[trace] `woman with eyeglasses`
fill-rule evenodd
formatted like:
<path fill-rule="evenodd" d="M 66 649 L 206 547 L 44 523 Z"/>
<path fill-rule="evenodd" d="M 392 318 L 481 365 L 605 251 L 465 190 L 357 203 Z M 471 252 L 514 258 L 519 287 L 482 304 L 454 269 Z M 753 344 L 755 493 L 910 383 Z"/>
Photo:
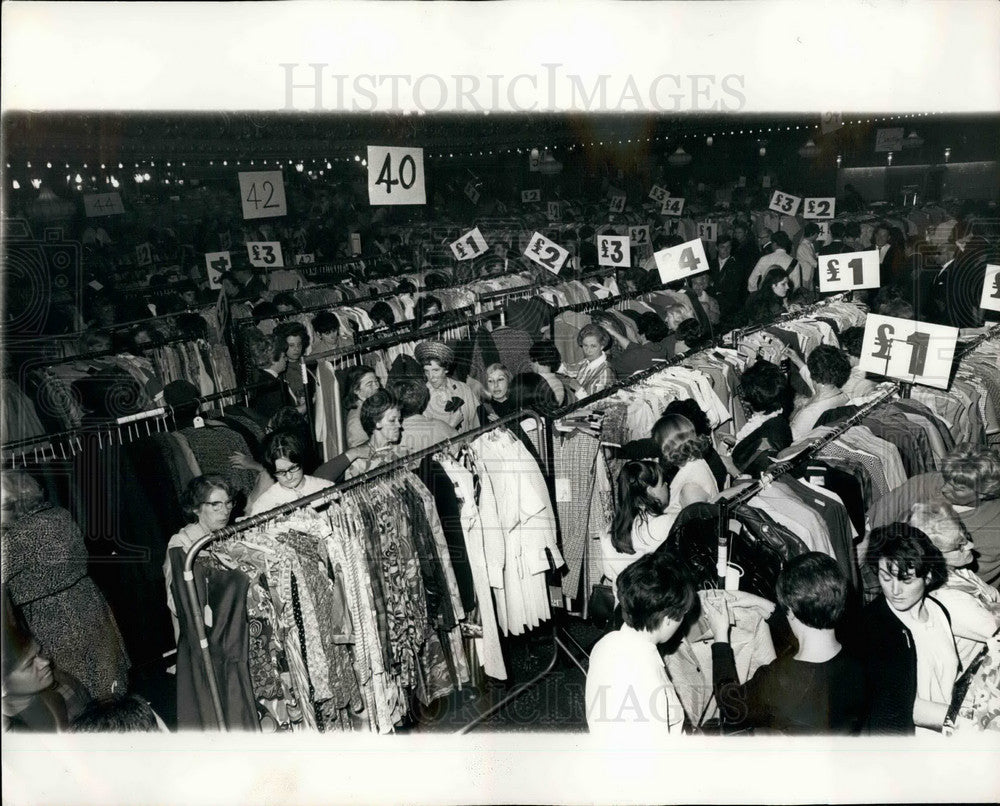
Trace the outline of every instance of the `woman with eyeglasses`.
<path fill-rule="evenodd" d="M 196 477 L 189 482 L 182 496 L 182 507 L 189 523 L 169 539 L 163 568 L 167 594 L 167 604 L 171 614 L 176 642 L 180 633 L 178 613 L 172 590 L 173 574 L 171 555 L 178 556 L 174 549 L 183 550 L 184 554 L 201 538 L 228 525 L 234 504 L 233 497 L 235 493 L 230 483 L 220 475 L 211 474 Z"/>
<path fill-rule="evenodd" d="M 306 474 L 303 465 L 307 458 L 307 452 L 300 437 L 295 432 L 279 430 L 271 434 L 265 442 L 263 450 L 263 464 L 276 481 L 249 506 L 247 514 L 251 516 L 261 513 L 332 486 L 332 482 Z"/>

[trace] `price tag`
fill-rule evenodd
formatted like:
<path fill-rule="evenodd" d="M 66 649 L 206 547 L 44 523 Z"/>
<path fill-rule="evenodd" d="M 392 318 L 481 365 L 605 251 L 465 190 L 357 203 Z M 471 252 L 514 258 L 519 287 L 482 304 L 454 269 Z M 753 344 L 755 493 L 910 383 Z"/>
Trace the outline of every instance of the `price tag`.
<path fill-rule="evenodd" d="M 569 254 L 567 250 L 561 247 L 540 233 L 535 232 L 530 241 L 524 255 L 534 262 L 553 273 L 558 275 Z"/>
<path fill-rule="evenodd" d="M 782 214 L 790 216 L 795 216 L 802 200 L 801 197 L 794 196 L 776 190 L 773 194 L 769 205 L 769 209 Z"/>
<path fill-rule="evenodd" d="M 611 197 L 609 208 L 609 212 L 614 213 L 621 213 L 624 211 L 626 200 L 626 196 L 622 195 L 616 195 Z"/>
<path fill-rule="evenodd" d="M 563 477 L 557 477 L 555 481 L 556 501 L 559 502 L 572 502 L 572 487 L 569 478 Z"/>
<path fill-rule="evenodd" d="M 835 215 L 835 205 L 836 199 L 833 197 L 824 197 L 820 198 L 806 198 L 803 210 L 803 219 L 832 219 Z"/>
<path fill-rule="evenodd" d="M 152 264 L 151 245 L 147 242 L 135 246 L 136 262 L 139 267 Z"/>
<path fill-rule="evenodd" d="M 532 189 L 530 190 L 523 190 L 521 193 L 521 199 L 522 203 L 537 203 L 541 201 L 541 193 L 540 189 Z"/>
<path fill-rule="evenodd" d="M 681 197 L 669 197 L 663 200 L 660 212 L 661 215 L 681 216 L 685 202 L 685 198 Z"/>
<path fill-rule="evenodd" d="M 653 254 L 662 282 L 665 284 L 684 279 L 702 272 L 708 271 L 709 267 L 703 244 L 699 238 L 676 246 L 666 248 Z"/>
<path fill-rule="evenodd" d="M 118 214 L 124 214 L 124 210 L 121 198 L 119 192 L 107 192 L 109 193 L 91 194 L 85 194 L 84 199 L 85 211 L 86 217 L 99 217 Z"/>
<path fill-rule="evenodd" d="M 714 222 L 699 222 L 697 226 L 697 233 L 699 238 L 705 241 L 715 242 L 717 239 L 717 224 Z"/>
<path fill-rule="evenodd" d="M 670 195 L 668 191 L 659 185 L 655 185 L 650 189 L 649 198 L 657 202 L 662 203 Z"/>
<path fill-rule="evenodd" d="M 559 201 L 549 201 L 547 204 L 547 216 L 550 221 L 557 221 L 560 219 L 561 211 L 561 206 Z"/>
<path fill-rule="evenodd" d="M 876 130 L 875 153 L 881 152 L 898 151 L 902 149 L 904 133 L 904 128 L 885 128 Z"/>
<path fill-rule="evenodd" d="M 618 267 L 631 266 L 630 243 L 630 238 L 626 236 L 619 236 L 597 235 L 598 261 L 599 266 Z"/>
<path fill-rule="evenodd" d="M 987 264 L 983 289 L 980 304 L 981 308 L 994 311 L 1000 311 L 1000 265 Z"/>
<path fill-rule="evenodd" d="M 485 239 L 481 233 L 480 229 L 476 227 L 463 235 L 458 239 L 451 243 L 450 247 L 456 259 L 460 261 L 472 259 L 484 253 L 489 249 Z"/>
<path fill-rule="evenodd" d="M 842 117 L 842 113 L 838 112 L 824 112 L 821 117 L 821 134 L 827 134 L 836 130 L 843 126 Z"/>
<path fill-rule="evenodd" d="M 221 289 L 222 287 L 219 277 L 222 273 L 230 271 L 232 264 L 230 254 L 227 250 L 220 252 L 205 253 L 205 259 L 209 283 L 210 287 L 214 289 Z"/>
<path fill-rule="evenodd" d="M 820 232 L 820 241 L 827 244 L 831 242 L 832 238 L 829 221 L 821 221 L 818 225 Z"/>
<path fill-rule="evenodd" d="M 480 193 L 475 186 L 474 182 L 470 181 L 465 187 L 465 195 L 469 198 L 473 205 L 477 204 L 480 197 Z"/>
<path fill-rule="evenodd" d="M 282 251 L 280 242 L 247 242 L 246 245 L 250 262 L 254 267 L 271 268 L 284 266 Z"/>
<path fill-rule="evenodd" d="M 865 332 L 859 364 L 860 370 L 913 383 L 948 389 L 955 349 L 959 331 L 955 328 L 893 317 L 870 314 L 866 318 Z"/>
<path fill-rule="evenodd" d="M 312 253 L 305 254 L 297 254 L 295 257 L 295 265 L 310 265 L 315 263 L 315 255 Z"/>
<path fill-rule="evenodd" d="M 629 227 L 629 241 L 637 246 L 639 246 L 650 243 L 649 225 L 637 225 Z"/>
<path fill-rule="evenodd" d="M 350 233 L 350 247 L 352 256 L 356 256 L 362 254 L 362 243 L 360 233 Z"/>
<path fill-rule="evenodd" d="M 820 256 L 818 260 L 819 289 L 823 293 L 842 292 L 854 289 L 876 288 L 880 287 L 880 273 L 879 254 L 877 250 Z"/>
<path fill-rule="evenodd" d="M 415 147 L 401 147 L 367 146 L 368 187 L 370 205 L 426 205 L 423 149 Z"/>
<path fill-rule="evenodd" d="M 244 220 L 286 216 L 287 210 L 282 171 L 259 171 L 257 172 L 242 172 L 238 173 L 243 214 Z"/>

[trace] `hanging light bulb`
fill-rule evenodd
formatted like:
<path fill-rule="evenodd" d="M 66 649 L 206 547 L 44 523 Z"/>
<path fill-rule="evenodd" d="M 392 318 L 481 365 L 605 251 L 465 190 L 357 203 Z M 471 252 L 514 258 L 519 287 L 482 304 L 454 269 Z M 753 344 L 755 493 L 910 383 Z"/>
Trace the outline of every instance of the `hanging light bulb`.
<path fill-rule="evenodd" d="M 145 181 L 149 181 L 150 179 L 151 178 L 149 173 L 148 172 L 143 174 L 143 178 Z"/>
<path fill-rule="evenodd" d="M 816 156 L 820 152 L 819 148 L 810 137 L 803 146 L 798 149 L 799 155 L 804 158 L 811 158 Z"/>
<path fill-rule="evenodd" d="M 112 175 L 110 178 L 110 182 L 111 184 L 114 188 L 118 188 L 120 184 L 116 177 Z"/>
<path fill-rule="evenodd" d="M 946 147 L 944 153 L 944 160 L 947 164 L 949 161 L 951 155 L 951 151 L 950 147 Z"/>
<path fill-rule="evenodd" d="M 18 181 L 15 179 L 13 180 L 12 181 L 12 188 L 16 190 L 20 189 L 20 185 Z"/>
<path fill-rule="evenodd" d="M 762 145 L 759 149 L 759 156 L 761 157 L 765 157 L 766 155 L 766 147 Z"/>
<path fill-rule="evenodd" d="M 53 168 L 52 167 L 51 161 L 46 163 L 46 168 L 49 169 Z"/>
<path fill-rule="evenodd" d="M 887 165 L 892 165 L 893 157 L 893 152 L 889 151 L 887 157 Z"/>
<path fill-rule="evenodd" d="M 354 157 L 354 161 L 359 162 L 361 161 L 361 157 L 359 155 L 355 155 Z"/>
<path fill-rule="evenodd" d="M 83 182 L 82 177 L 79 173 L 77 173 L 74 178 L 75 183 L 79 184 Z"/>
<path fill-rule="evenodd" d="M 836 162 L 838 168 L 841 167 L 842 161 L 842 155 L 837 155 Z"/>
<path fill-rule="evenodd" d="M 902 145 L 904 149 L 913 149 L 921 147 L 924 142 L 923 138 L 918 135 L 914 130 L 904 139 Z"/>
<path fill-rule="evenodd" d="M 706 145 L 710 147 L 714 144 L 714 139 L 712 135 L 710 135 L 706 137 Z"/>
<path fill-rule="evenodd" d="M 295 165 L 295 167 L 296 171 L 301 173 L 304 169 L 304 165 L 300 162 Z"/>
<path fill-rule="evenodd" d="M 679 146 L 668 158 L 668 162 L 675 167 L 679 167 L 689 165 L 692 159 L 691 155 L 684 150 L 682 146 Z"/>
<path fill-rule="evenodd" d="M 36 190 L 39 189 L 42 183 L 42 180 L 37 178 L 33 178 L 32 180 L 31 178 L 31 184 Z"/>

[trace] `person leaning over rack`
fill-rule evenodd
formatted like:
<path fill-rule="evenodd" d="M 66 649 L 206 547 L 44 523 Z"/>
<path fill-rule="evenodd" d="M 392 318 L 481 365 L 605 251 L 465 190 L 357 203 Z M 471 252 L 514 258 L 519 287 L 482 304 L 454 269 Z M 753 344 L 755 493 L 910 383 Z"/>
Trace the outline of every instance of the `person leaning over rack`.
<path fill-rule="evenodd" d="M 306 461 L 306 450 L 300 437 L 295 433 L 288 431 L 276 431 L 267 437 L 263 450 L 263 464 L 268 471 L 277 481 L 265 490 L 248 509 L 247 516 L 253 516 L 320 491 L 333 485 L 328 480 L 306 474 L 302 464 Z"/>
<path fill-rule="evenodd" d="M 715 640 L 712 646 L 713 686 L 725 724 L 730 727 L 746 727 L 791 734 L 857 734 L 861 729 L 864 710 L 864 672 L 860 662 L 845 651 L 835 636 L 834 629 L 845 612 L 848 593 L 848 580 L 834 559 L 820 552 L 809 552 L 793 558 L 782 569 L 776 584 L 777 603 L 784 611 L 795 640 L 794 654 L 785 655 L 758 669 L 747 682 L 739 684 L 733 650 L 729 642 L 730 620 L 729 594 L 723 592 L 705 598 L 705 608 Z"/>
<path fill-rule="evenodd" d="M 895 523 L 872 531 L 867 562 L 876 571 L 882 595 L 865 607 L 861 617 L 861 652 L 866 671 L 867 719 L 866 731 L 871 734 L 912 734 L 918 729 L 922 732 L 940 731 L 948 712 L 959 663 L 948 612 L 929 593 L 946 581 L 946 567 L 941 553 L 921 531 L 903 523 Z"/>
<path fill-rule="evenodd" d="M 361 406 L 366 399 L 381 389 L 380 381 L 372 368 L 366 365 L 358 365 L 347 368 L 342 375 L 343 399 L 343 406 L 345 414 L 345 437 L 348 448 L 352 448 L 362 444 L 368 440 L 360 422 L 360 412 Z"/>
<path fill-rule="evenodd" d="M 790 419 L 792 435 L 795 440 L 801 439 L 813 429 L 822 415 L 827 411 L 846 405 L 849 400 L 842 388 L 850 377 L 851 365 L 847 355 L 840 349 L 831 345 L 820 345 L 810 353 L 805 366 L 808 372 L 803 372 L 801 361 L 791 350 L 785 351 L 789 358 L 799 366 L 802 377 L 813 389 L 812 396 L 799 402 Z"/>
<path fill-rule="evenodd" d="M 614 383 L 616 379 L 615 374 L 609 362 L 607 353 L 612 343 L 611 337 L 606 330 L 598 325 L 591 323 L 581 328 L 576 340 L 585 357 L 574 369 L 575 380 L 579 387 L 577 394 L 578 399 L 583 399 L 601 391 Z"/>
<path fill-rule="evenodd" d="M 692 422 L 682 415 L 668 414 L 660 418 L 652 427 L 652 438 L 659 447 L 662 461 L 669 469 L 676 469 L 676 473 L 670 483 L 670 510 L 678 511 L 689 504 L 712 501 L 719 493 L 718 483 L 704 456 L 710 444 L 710 438 L 698 434 Z"/>
<path fill-rule="evenodd" d="M 422 381 L 412 378 L 396 378 L 389 381 L 387 391 L 397 400 L 402 420 L 402 434 L 399 446 L 407 453 L 414 453 L 454 437 L 458 432 L 443 421 L 425 416 L 423 413 L 428 404 L 430 397 L 428 389 Z"/>
<path fill-rule="evenodd" d="M 785 269 L 778 265 L 773 265 L 767 270 L 762 279 L 759 290 L 751 294 L 747 304 L 747 318 L 750 324 L 768 325 L 772 323 L 779 317 L 789 312 L 789 295 L 793 286 Z"/>
<path fill-rule="evenodd" d="M 784 405 L 788 395 L 788 383 L 786 377 L 776 365 L 764 360 L 759 360 L 745 371 L 740 378 L 741 399 L 749 407 L 752 415 L 736 434 L 731 454 L 732 461 L 739 472 L 758 477 L 770 467 L 774 456 L 792 444 L 793 438 L 788 419 L 784 412 Z"/>
<path fill-rule="evenodd" d="M 460 432 L 477 428 L 480 424 L 477 412 L 479 402 L 469 385 L 450 377 L 455 358 L 453 349 L 442 342 L 429 340 L 418 343 L 413 354 L 423 368 L 430 399 L 424 414 L 429 417 L 440 420 Z"/>
<path fill-rule="evenodd" d="M 361 409 L 361 423 L 369 437 L 367 444 L 369 451 L 368 455 L 355 462 L 347 471 L 345 478 L 349 479 L 360 475 L 374 468 L 402 457 L 406 452 L 400 445 L 402 434 L 402 420 L 399 405 L 395 399 L 388 391 L 380 390 L 365 401 Z"/>
<path fill-rule="evenodd" d="M 682 732 L 684 717 L 682 705 L 668 677 L 657 645 L 668 641 L 676 632 L 694 604 L 695 592 L 680 563 L 668 553 L 645 554 L 618 575 L 616 588 L 624 623 L 619 629 L 602 637 L 591 651 L 585 687 L 586 716 L 590 734 L 608 739 L 655 741 Z"/>

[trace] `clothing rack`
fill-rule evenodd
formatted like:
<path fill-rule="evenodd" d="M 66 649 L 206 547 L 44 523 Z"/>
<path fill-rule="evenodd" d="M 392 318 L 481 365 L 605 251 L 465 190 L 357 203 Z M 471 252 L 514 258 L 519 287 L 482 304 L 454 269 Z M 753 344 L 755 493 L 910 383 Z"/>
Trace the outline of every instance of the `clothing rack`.
<path fill-rule="evenodd" d="M 199 600 L 193 570 L 196 557 L 209 543 L 234 537 L 284 515 L 297 511 L 308 505 L 332 501 L 344 492 L 379 478 L 411 467 L 427 457 L 467 444 L 482 435 L 528 418 L 534 419 L 539 435 L 545 436 L 545 419 L 532 410 L 523 410 L 376 468 L 343 483 L 303 497 L 210 533 L 194 543 L 185 556 L 183 575 L 187 598 L 194 613 L 203 612 Z M 547 667 L 538 675 L 515 689 L 500 701 L 468 723 L 458 733 L 466 733 L 538 683 L 551 672 L 562 649 L 578 667 L 583 668 L 560 637 L 558 627 L 553 626 L 553 657 Z M 203 621 L 194 619 L 198 642 L 207 678 L 218 728 L 227 729 L 220 694 Z M 543 456 L 541 460 L 543 474 L 550 475 L 547 460 Z"/>
<path fill-rule="evenodd" d="M 779 478 L 804 460 L 813 457 L 824 447 L 839 438 L 850 429 L 859 424 L 875 410 L 886 404 L 901 393 L 900 384 L 894 384 L 841 423 L 829 433 L 812 442 L 807 448 L 790 459 L 776 464 L 763 474 L 760 480 L 754 482 L 731 497 L 721 497 L 717 500 L 720 506 L 717 533 L 720 546 L 727 545 L 729 514 L 737 507 L 745 503 L 757 495 L 773 480 Z"/>
<path fill-rule="evenodd" d="M 1000 324 L 992 326 L 985 332 L 964 345 L 955 353 L 954 360 L 958 361 L 975 350 L 984 342 L 1000 337 Z"/>
<path fill-rule="evenodd" d="M 733 330 L 727 335 L 733 347 L 738 347 L 741 340 L 746 336 L 780 324 L 808 317 L 830 304 L 841 301 L 845 298 L 846 294 L 840 294 L 803 307 L 796 311 L 783 314 L 771 322 L 763 324 L 750 326 Z"/>
<path fill-rule="evenodd" d="M 154 430 L 150 426 L 153 422 L 157 433 L 171 430 L 167 426 L 167 420 L 175 420 L 175 409 L 167 404 L 156 408 L 130 415 L 126 415 L 107 422 L 50 434 L 45 434 L 0 445 L 0 453 L 3 463 L 11 461 L 11 469 L 16 469 L 18 454 L 21 458 L 22 466 L 27 467 L 29 451 L 33 454 L 35 465 L 60 458 L 66 459 L 83 450 L 82 438 L 97 434 L 101 448 L 105 433 L 109 444 L 132 442 L 142 437 L 140 426 L 145 425 L 146 436 L 150 436 Z M 221 401 L 241 395 L 248 403 L 251 392 L 266 385 L 261 383 L 235 389 L 225 390 L 195 399 L 199 405 Z M 51 456 L 46 454 L 51 449 Z"/>

